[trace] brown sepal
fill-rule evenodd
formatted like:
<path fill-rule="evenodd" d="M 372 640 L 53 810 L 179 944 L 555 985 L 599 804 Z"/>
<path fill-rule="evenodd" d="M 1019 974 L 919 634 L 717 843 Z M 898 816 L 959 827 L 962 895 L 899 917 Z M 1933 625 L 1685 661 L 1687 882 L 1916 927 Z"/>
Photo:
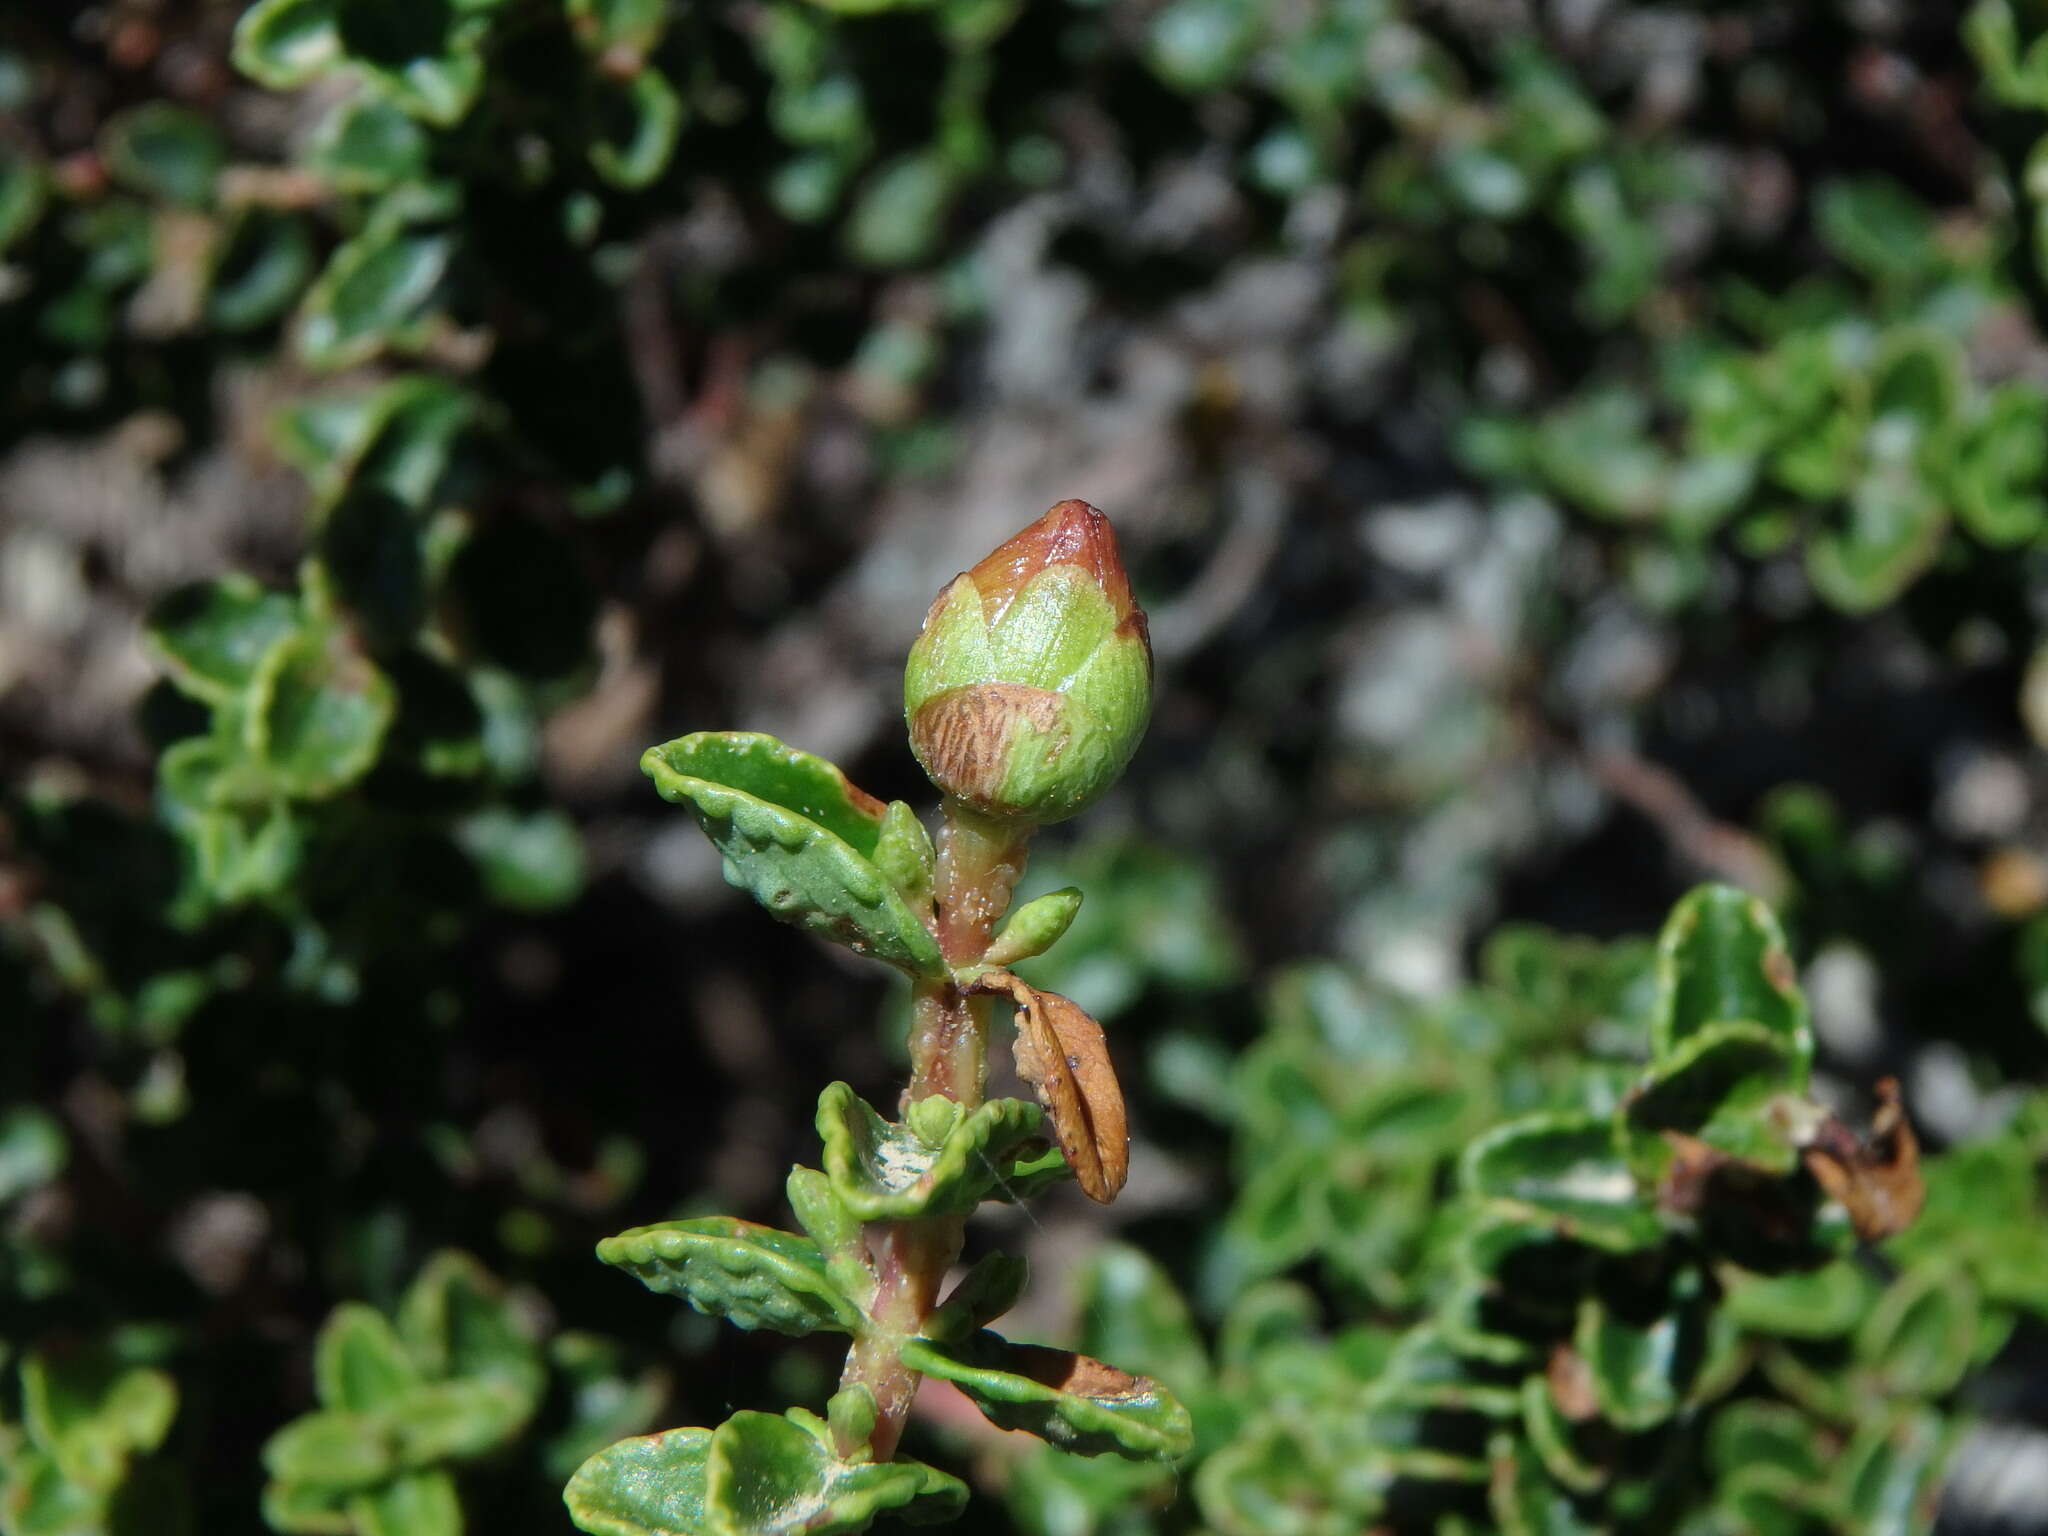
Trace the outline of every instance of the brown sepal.
<path fill-rule="evenodd" d="M 1009 972 L 996 969 L 981 976 L 971 990 L 1006 994 L 1016 1006 L 1015 1064 L 1020 1078 L 1031 1084 L 1051 1120 L 1054 1136 L 1084 1194 L 1101 1203 L 1109 1203 L 1124 1185 L 1128 1174 L 1129 1140 L 1125 1107 L 1100 1024 L 1072 1001 L 1056 993 L 1036 989 Z"/>

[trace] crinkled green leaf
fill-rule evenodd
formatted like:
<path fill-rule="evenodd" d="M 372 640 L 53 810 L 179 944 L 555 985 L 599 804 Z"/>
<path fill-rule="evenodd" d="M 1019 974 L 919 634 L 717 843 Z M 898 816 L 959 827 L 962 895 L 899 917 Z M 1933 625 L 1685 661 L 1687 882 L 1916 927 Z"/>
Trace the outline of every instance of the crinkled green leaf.
<path fill-rule="evenodd" d="M 927 1142 L 908 1127 L 883 1119 L 845 1083 L 832 1083 L 820 1095 L 816 1119 L 826 1173 L 844 1209 L 865 1221 L 902 1220 L 941 1214 L 966 1214 L 1005 1178 L 1025 1144 L 1039 1138 L 1042 1113 L 1037 1105 L 1016 1099 L 994 1099 L 958 1117 L 937 1146 Z"/>
<path fill-rule="evenodd" d="M 304 85 L 340 59 L 342 50 L 334 20 L 341 0 L 259 0 L 242 14 L 235 30 L 232 59 L 236 69 L 272 90 L 289 90 Z"/>
<path fill-rule="evenodd" d="M 953 1344 L 917 1338 L 905 1344 L 901 1358 L 914 1369 L 953 1382 L 999 1427 L 1032 1433 L 1063 1449 L 1085 1455 L 1112 1453 L 1136 1460 L 1171 1460 L 1186 1454 L 1193 1444 L 1189 1412 L 1163 1385 L 1148 1377 L 1132 1375 L 1075 1352 L 1012 1343 L 986 1330 Z"/>
<path fill-rule="evenodd" d="M 101 151 L 113 176 L 134 190 L 193 208 L 211 201 L 214 184 L 225 158 L 225 148 L 216 125 L 197 112 L 164 99 L 148 101 L 110 119 L 101 132 Z"/>
<path fill-rule="evenodd" d="M 701 1428 L 684 1428 L 621 1441 L 596 1453 L 575 1472 L 564 1491 L 564 1501 L 575 1525 L 592 1536 L 706 1536 L 715 1528 L 705 1518 L 705 1482 L 712 1432 Z"/>
<path fill-rule="evenodd" d="M 299 347 L 308 364 L 331 371 L 365 362 L 390 347 L 408 345 L 453 256 L 453 238 L 438 231 L 379 222 L 337 248 L 299 306 Z"/>
<path fill-rule="evenodd" d="M 314 1360 L 315 1379 L 320 1400 L 329 1409 L 360 1412 L 386 1407 L 420 1384 L 421 1374 L 388 1319 L 374 1309 L 360 1303 L 343 1303 L 331 1312 L 316 1341 Z"/>
<path fill-rule="evenodd" d="M 633 60 L 643 59 L 659 43 L 668 22 L 668 0 L 566 0 L 567 15 L 579 42 L 593 53 L 621 55 Z"/>
<path fill-rule="evenodd" d="M 1596 1494 L 1608 1481 L 1608 1469 L 1586 1456 L 1577 1443 L 1576 1426 L 1558 1405 L 1545 1374 L 1532 1374 L 1524 1378 L 1518 1398 L 1527 1450 L 1532 1451 L 1544 1474 L 1563 1488 L 1582 1495 Z"/>
<path fill-rule="evenodd" d="M 30 231 L 40 219 L 48 201 L 46 172 L 40 162 L 10 147 L 0 148 L 0 256 Z"/>
<path fill-rule="evenodd" d="M 1594 1536 L 1602 1527 L 1582 1514 L 1565 1487 L 1552 1480 L 1531 1441 L 1503 1433 L 1489 1442 L 1489 1507 L 1504 1536 Z"/>
<path fill-rule="evenodd" d="M 783 1416 L 741 1411 L 714 1430 L 705 1463 L 704 1498 L 708 1530 L 718 1536 L 824 1536 L 865 1530 L 878 1516 L 888 1512 L 921 1524 L 955 1517 L 966 1504 L 967 1486 L 944 1472 L 907 1458 L 882 1463 L 842 1461 L 834 1452 L 827 1423 L 799 1408 Z"/>
<path fill-rule="evenodd" d="M 657 181 L 671 163 L 685 118 L 684 102 L 666 76 L 654 67 L 642 67 L 624 82 L 599 81 L 595 115 L 604 126 L 604 133 L 590 145 L 591 165 L 606 182 L 625 189 L 642 189 Z"/>
<path fill-rule="evenodd" d="M 712 1216 L 639 1227 L 600 1242 L 597 1257 L 629 1272 L 654 1291 L 680 1297 L 701 1313 L 722 1316 L 745 1329 L 763 1328 L 798 1337 L 820 1329 L 852 1333 L 861 1326 L 862 1315 L 856 1298 L 846 1296 L 832 1279 L 817 1244 L 807 1238 L 730 1217 Z"/>
<path fill-rule="evenodd" d="M 1876 1285 L 1855 1261 L 1844 1259 L 1807 1271 L 1775 1276 L 1738 1275 L 1729 1277 L 1723 1306 L 1743 1325 L 1759 1332 L 1793 1338 L 1824 1339 L 1838 1337 L 1851 1331 L 1870 1310 L 1876 1295 Z"/>
<path fill-rule="evenodd" d="M 68 1160 L 68 1147 L 62 1128 L 50 1114 L 35 1105 L 17 1104 L 0 1111 L 0 1206 L 57 1178 Z"/>
<path fill-rule="evenodd" d="M 397 1451 L 389 1434 L 375 1416 L 330 1409 L 301 1416 L 272 1435 L 263 1448 L 262 1462 L 274 1483 L 323 1490 L 339 1495 L 379 1485 L 397 1471 Z"/>
<path fill-rule="evenodd" d="M 1634 1177 L 1616 1149 L 1612 1125 L 1604 1118 L 1558 1113 L 1530 1115 L 1497 1128 L 1471 1145 L 1461 1161 L 1462 1186 L 1470 1193 L 1505 1203 L 1520 1216 L 1550 1222 L 1559 1234 L 1601 1249 L 1627 1251 L 1655 1244 L 1662 1234 L 1655 1216 L 1640 1197 Z"/>
<path fill-rule="evenodd" d="M 298 798 L 321 799 L 341 792 L 369 772 L 397 707 L 393 690 L 385 675 L 338 630 L 309 628 L 293 634 L 264 654 L 251 682 L 253 702 L 245 721 L 246 744 L 280 786 Z"/>
<path fill-rule="evenodd" d="M 66 1478 L 99 1489 L 112 1488 L 132 1455 L 157 1449 L 168 1432 L 177 1408 L 177 1389 L 167 1373 L 147 1367 L 124 1367 L 104 1349 L 89 1346 L 62 1350 L 35 1350 L 23 1358 L 20 1369 L 22 1423 L 32 1441 L 56 1462 Z"/>
<path fill-rule="evenodd" d="M 226 703 L 248 687 L 265 657 L 303 623 L 298 601 L 286 594 L 269 590 L 239 574 L 176 589 L 154 604 L 144 631 L 145 639 L 180 690 L 212 704 Z"/>
<path fill-rule="evenodd" d="M 975 1262 L 947 1294 L 943 1302 L 925 1319 L 924 1332 L 933 1339 L 950 1340 L 964 1338 L 999 1318 L 1018 1303 L 1028 1276 L 1029 1266 L 1023 1257 L 994 1250 Z"/>
<path fill-rule="evenodd" d="M 414 1471 L 352 1497 L 347 1508 L 357 1536 L 462 1536 L 463 1517 L 454 1481 L 447 1473 L 439 1471 Z"/>
<path fill-rule="evenodd" d="M 1082 1268 L 1075 1287 L 1075 1300 L 1081 1331 L 1077 1343 L 1086 1354 L 1117 1360 L 1134 1370 L 1171 1383 L 1183 1393 L 1192 1392 L 1208 1379 L 1208 1358 L 1187 1303 L 1164 1268 L 1142 1250 L 1124 1243 L 1106 1243 L 1096 1249 Z"/>
<path fill-rule="evenodd" d="M 419 178 L 425 172 L 430 148 L 428 136 L 416 120 L 379 92 L 363 92 L 340 104 L 322 123 L 310 147 L 309 164 L 332 180 L 337 189 L 351 193 L 379 192 L 393 185 Z"/>
<path fill-rule="evenodd" d="M 1704 1302 L 1698 1271 L 1687 1269 L 1651 1317 L 1630 1316 L 1598 1297 L 1588 1297 L 1581 1309 L 1573 1341 L 1603 1418 L 1625 1430 L 1644 1431 L 1666 1422 L 1679 1411 L 1696 1376 L 1705 1350 Z"/>
<path fill-rule="evenodd" d="M 1941 1476 L 1954 1431 L 1932 1410 L 1907 1407 L 1862 1423 L 1843 1455 L 1837 1478 L 1843 1504 L 1859 1531 L 1872 1536 L 1909 1536 L 1933 1528 Z"/>
<path fill-rule="evenodd" d="M 1965 1270 L 1930 1264 L 1905 1273 L 1892 1283 L 1862 1320 L 1856 1336 L 1857 1356 L 1876 1371 L 1890 1392 L 1903 1396 L 1935 1397 L 1952 1389 L 1970 1365 L 1976 1340 L 1980 1302 L 1977 1288 Z"/>
<path fill-rule="evenodd" d="M 425 1383 L 388 1405 L 380 1416 L 395 1445 L 400 1463 L 411 1468 L 424 1468 L 452 1460 L 467 1460 L 488 1454 L 515 1439 L 533 1410 L 533 1397 L 523 1386 L 503 1379 L 482 1377 Z"/>
<path fill-rule="evenodd" d="M 851 786 L 833 765 L 754 733 L 699 733 L 648 750 L 641 762 L 665 800 L 689 805 L 706 833 L 724 854 L 727 880 L 752 894 L 775 916 L 914 974 L 938 979 L 947 973 L 935 937 L 869 860 L 880 832 L 883 807 Z"/>
<path fill-rule="evenodd" d="M 531 1408 L 545 1385 L 545 1370 L 537 1344 L 499 1282 L 474 1257 L 457 1250 L 441 1250 L 428 1261 L 402 1297 L 397 1316 L 398 1331 L 412 1357 L 430 1377 L 498 1381 L 517 1392 Z"/>
<path fill-rule="evenodd" d="M 1631 1119 L 1646 1128 L 1684 1132 L 1728 1154 L 1784 1172 L 1796 1161 L 1796 1151 L 1773 1123 L 1768 1111 L 1774 1096 L 1804 1089 L 1807 1060 L 1795 1043 L 1765 1024 L 1740 1019 L 1712 1023 L 1686 1036 L 1651 1064 L 1630 1102 Z"/>
<path fill-rule="evenodd" d="M 250 206 L 237 212 L 218 250 L 207 299 L 207 322 L 222 331 L 247 331 L 263 326 L 283 315 L 300 295 L 313 271 L 313 244 L 304 222 L 292 213 Z"/>
<path fill-rule="evenodd" d="M 1705 886 L 1686 894 L 1672 911 L 1660 936 L 1657 961 L 1658 995 L 1651 1026 L 1653 1058 L 1662 1063 L 1689 1037 L 1716 1023 L 1750 1020 L 1786 1041 L 1802 1077 L 1812 1049 L 1805 1002 L 1799 990 L 1796 971 L 1775 916 L 1760 899 L 1728 886 Z"/>
<path fill-rule="evenodd" d="M 1709 1462 L 1723 1478 L 1752 1467 L 1773 1466 L 1794 1477 L 1816 1483 L 1824 1481 L 1827 1462 L 1821 1427 L 1789 1405 L 1762 1400 L 1745 1400 L 1727 1405 L 1715 1413 L 1708 1430 L 1707 1449 Z"/>

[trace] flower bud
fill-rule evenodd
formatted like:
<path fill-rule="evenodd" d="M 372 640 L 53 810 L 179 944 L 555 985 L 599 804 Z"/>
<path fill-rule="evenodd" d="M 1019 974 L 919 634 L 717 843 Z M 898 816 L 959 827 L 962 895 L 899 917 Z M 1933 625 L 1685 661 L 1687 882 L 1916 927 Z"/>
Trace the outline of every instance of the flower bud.
<path fill-rule="evenodd" d="M 905 678 L 905 708 L 913 751 L 936 786 L 987 816 L 1036 824 L 1065 819 L 1099 797 L 1123 771 L 1142 735 L 1150 707 L 1152 661 L 1145 618 L 1134 602 L 1107 517 L 1085 502 L 1069 499 L 1004 544 L 938 594 L 910 653 Z"/>

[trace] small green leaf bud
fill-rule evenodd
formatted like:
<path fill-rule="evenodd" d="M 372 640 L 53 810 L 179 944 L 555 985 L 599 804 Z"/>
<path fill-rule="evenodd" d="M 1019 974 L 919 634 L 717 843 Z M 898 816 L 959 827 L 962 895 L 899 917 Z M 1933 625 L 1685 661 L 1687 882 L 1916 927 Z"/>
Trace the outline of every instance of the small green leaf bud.
<path fill-rule="evenodd" d="M 908 901 L 927 904 L 931 899 L 935 854 L 930 835 L 907 802 L 897 801 L 889 803 L 871 859 L 876 868 Z"/>
<path fill-rule="evenodd" d="M 1081 906 L 1082 894 L 1078 888 L 1069 887 L 1035 898 L 1014 912 L 982 958 L 986 965 L 1006 967 L 1044 953 L 1065 933 Z"/>
<path fill-rule="evenodd" d="M 942 1095 L 933 1095 L 910 1102 L 904 1116 L 907 1127 L 927 1146 L 936 1148 L 942 1145 L 960 1120 L 963 1111 L 957 1101 Z"/>
<path fill-rule="evenodd" d="M 988 817 L 1038 825 L 1070 817 L 1105 792 L 1125 768 L 1143 732 L 1151 702 L 1152 661 L 1145 618 L 1133 599 L 1107 517 L 1085 502 L 1069 499 L 1001 546 L 939 594 L 910 653 L 905 676 L 905 709 L 913 750 L 936 787 Z"/>

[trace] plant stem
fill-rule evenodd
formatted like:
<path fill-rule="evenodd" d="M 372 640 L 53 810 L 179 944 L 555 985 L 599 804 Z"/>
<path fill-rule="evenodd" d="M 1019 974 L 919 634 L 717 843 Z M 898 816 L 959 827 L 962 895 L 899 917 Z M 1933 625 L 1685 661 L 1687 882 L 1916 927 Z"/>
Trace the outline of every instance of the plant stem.
<path fill-rule="evenodd" d="M 902 1342 L 920 1334 L 946 1274 L 959 1257 L 964 1237 L 964 1216 L 942 1216 L 910 1221 L 869 1223 L 864 1234 L 878 1281 L 865 1330 L 853 1343 L 841 1379 L 842 1388 L 864 1384 L 873 1395 L 879 1412 L 867 1445 L 878 1463 L 894 1456 L 920 1379 L 899 1358 Z M 1024 868 L 1031 829 L 992 821 L 949 798 L 936 844 L 935 919 L 941 950 L 952 966 L 971 964 L 981 956 Z M 905 1101 L 943 1094 L 970 1110 L 983 1103 L 991 999 L 967 996 L 949 980 L 914 982 L 911 1040 L 912 1073 Z"/>

